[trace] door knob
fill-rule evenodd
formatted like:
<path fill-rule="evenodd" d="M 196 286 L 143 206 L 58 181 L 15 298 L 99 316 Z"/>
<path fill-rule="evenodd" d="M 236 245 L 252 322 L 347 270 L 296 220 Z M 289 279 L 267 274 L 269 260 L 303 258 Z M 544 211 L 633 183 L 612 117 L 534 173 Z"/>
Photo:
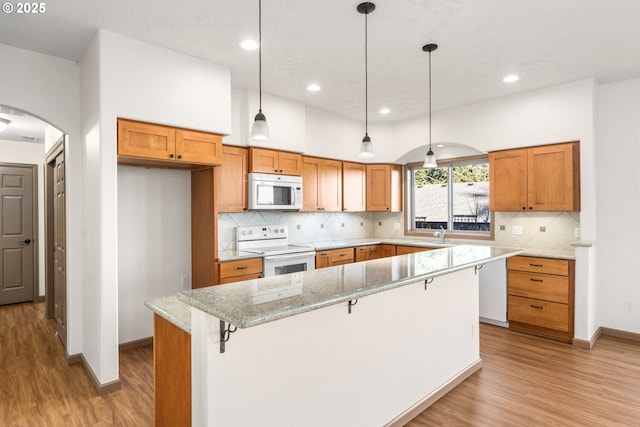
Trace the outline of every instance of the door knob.
<path fill-rule="evenodd" d="M 27 239 L 22 242 L 22 243 L 26 244 L 30 244 L 31 242 L 31 240 L 29 239 Z"/>

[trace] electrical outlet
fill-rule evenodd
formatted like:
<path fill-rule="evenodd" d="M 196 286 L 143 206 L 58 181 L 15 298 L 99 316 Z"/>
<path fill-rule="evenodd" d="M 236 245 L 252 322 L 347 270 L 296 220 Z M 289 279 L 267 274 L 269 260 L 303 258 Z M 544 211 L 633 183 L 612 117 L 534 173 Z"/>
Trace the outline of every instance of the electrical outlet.
<path fill-rule="evenodd" d="M 521 225 L 513 225 L 512 228 L 512 235 L 522 235 L 523 233 L 523 226 Z"/>
<path fill-rule="evenodd" d="M 181 275 L 180 278 L 180 287 L 183 289 L 188 289 L 190 288 L 189 283 L 188 276 L 184 275 Z"/>
<path fill-rule="evenodd" d="M 300 224 L 297 224 L 296 228 L 298 229 L 296 230 L 301 230 L 301 228 L 302 228 Z"/>
<path fill-rule="evenodd" d="M 580 238 L 581 236 L 581 231 L 580 227 L 575 227 L 574 230 L 574 234 L 575 238 Z"/>
<path fill-rule="evenodd" d="M 625 307 L 626 311 L 630 312 L 634 311 L 634 307 L 632 303 L 631 302 L 627 302 L 626 304 L 625 302 Z"/>
<path fill-rule="evenodd" d="M 393 224 L 394 229 L 396 230 L 400 230 L 401 228 L 401 224 L 396 222 L 396 223 Z"/>

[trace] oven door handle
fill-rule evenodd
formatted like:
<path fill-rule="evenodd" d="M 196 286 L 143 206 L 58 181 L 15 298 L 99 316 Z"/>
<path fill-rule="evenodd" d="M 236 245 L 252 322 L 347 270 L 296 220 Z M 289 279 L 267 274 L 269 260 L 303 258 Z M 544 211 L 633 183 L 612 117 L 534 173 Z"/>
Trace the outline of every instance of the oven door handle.
<path fill-rule="evenodd" d="M 301 252 L 297 253 L 283 255 L 279 255 L 265 256 L 264 259 L 266 261 L 276 261 L 293 259 L 298 258 L 303 258 L 313 256 L 315 256 L 315 252 Z"/>

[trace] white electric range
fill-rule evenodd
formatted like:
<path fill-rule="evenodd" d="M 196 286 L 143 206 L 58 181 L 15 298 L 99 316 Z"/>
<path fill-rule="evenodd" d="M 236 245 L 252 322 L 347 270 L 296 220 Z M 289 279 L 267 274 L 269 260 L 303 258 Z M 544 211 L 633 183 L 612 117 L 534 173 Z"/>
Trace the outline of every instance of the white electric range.
<path fill-rule="evenodd" d="M 263 225 L 261 226 L 242 226 L 236 227 L 236 249 L 261 255 L 263 259 L 263 275 L 266 277 L 315 269 L 315 249 L 309 246 L 291 245 L 288 241 L 288 228 L 284 225 Z"/>

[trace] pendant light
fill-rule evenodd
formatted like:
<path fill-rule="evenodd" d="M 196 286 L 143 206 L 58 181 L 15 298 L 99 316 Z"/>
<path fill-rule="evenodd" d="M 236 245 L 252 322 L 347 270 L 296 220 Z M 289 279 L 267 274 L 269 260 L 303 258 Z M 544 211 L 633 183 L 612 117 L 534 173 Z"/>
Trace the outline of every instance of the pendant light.
<path fill-rule="evenodd" d="M 431 111 L 432 110 L 431 105 L 431 53 L 438 48 L 437 44 L 428 44 L 423 46 L 422 50 L 429 53 L 429 84 L 428 82 L 429 90 L 429 149 L 426 155 L 425 161 L 422 167 L 429 168 L 436 168 L 437 164 L 436 159 L 431 147 L 431 130 L 432 126 Z"/>
<path fill-rule="evenodd" d="M 259 0 L 259 44 L 258 48 L 259 58 L 259 110 L 255 117 L 251 132 L 250 139 L 256 141 L 267 141 L 269 138 L 269 131 L 265 116 L 262 112 L 262 68 L 261 53 L 262 49 L 261 34 L 262 21 L 261 14 L 261 0 Z"/>
<path fill-rule="evenodd" d="M 0 131 L 2 131 L 6 129 L 11 122 L 10 120 L 2 118 L 0 118 Z"/>
<path fill-rule="evenodd" d="M 365 15 L 365 134 L 362 140 L 360 149 L 359 158 L 372 158 L 375 156 L 371 139 L 368 135 L 368 38 L 367 15 L 375 10 L 375 4 L 370 2 L 365 2 L 357 5 L 357 11 Z"/>

